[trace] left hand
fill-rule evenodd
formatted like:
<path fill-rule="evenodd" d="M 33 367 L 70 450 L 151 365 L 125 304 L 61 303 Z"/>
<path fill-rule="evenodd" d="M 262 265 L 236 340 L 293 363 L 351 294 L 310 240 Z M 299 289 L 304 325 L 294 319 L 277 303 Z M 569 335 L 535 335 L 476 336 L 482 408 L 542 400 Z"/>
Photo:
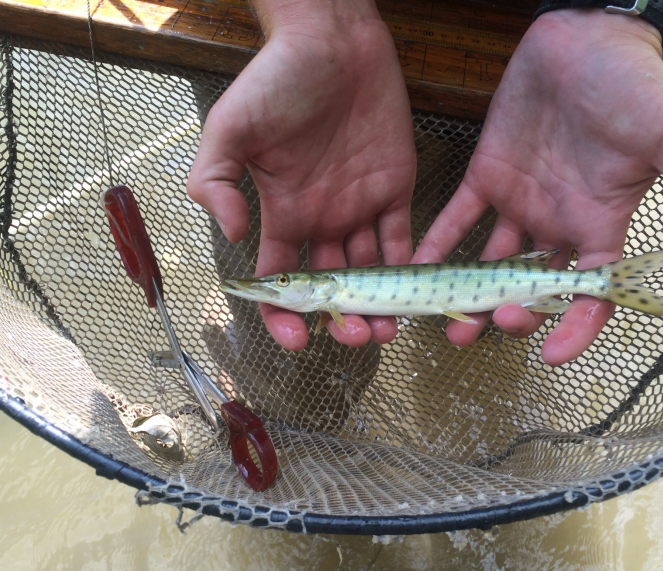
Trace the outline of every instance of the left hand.
<path fill-rule="evenodd" d="M 229 241 L 243 240 L 249 228 L 249 208 L 236 184 L 247 165 L 260 196 L 262 230 L 256 268 L 257 276 L 298 270 L 301 245 L 307 243 L 310 269 L 375 265 L 379 262 L 378 241 L 385 264 L 405 264 L 411 259 L 410 205 L 416 170 L 416 155 L 408 96 L 392 37 L 379 14 L 373 0 L 339 0 L 331 3 L 317 0 L 255 0 L 267 40 L 265 45 L 209 112 L 187 187 L 190 196 L 214 215 Z M 344 332 L 332 321 L 327 328 L 339 342 L 356 347 L 373 340 L 381 344 L 391 341 L 398 334 L 395 318 L 346 316 Z M 263 303 L 260 307 L 267 328 L 277 342 L 289 350 L 301 350 L 308 342 L 307 326 L 301 315 Z"/>
<path fill-rule="evenodd" d="M 621 259 L 630 218 L 659 173 L 663 172 L 663 62 L 661 58 L 661 36 L 653 27 L 637 18 L 607 14 L 599 10 L 564 10 L 543 14 L 529 29 L 515 53 L 492 102 L 480 140 L 461 185 L 425 237 L 413 259 L 414 263 L 438 262 L 448 256 L 490 205 L 496 208 L 499 217 L 481 259 L 493 260 L 520 252 L 527 234 L 533 238 L 535 248 L 561 248 L 562 252 L 553 259 L 552 267 L 566 268 L 572 246 L 578 249 L 577 269 L 586 269 Z M 589 347 L 611 316 L 615 306 L 591 297 L 576 295 L 570 308 L 542 346 L 542 359 L 553 367 L 572 360 Z M 548 315 L 530 313 L 520 306 L 512 305 L 498 308 L 493 315 L 494 322 L 512 337 L 526 337 L 538 329 Z M 452 321 L 447 328 L 448 339 L 459 346 L 473 342 L 490 317 L 481 313 L 477 326 Z"/>

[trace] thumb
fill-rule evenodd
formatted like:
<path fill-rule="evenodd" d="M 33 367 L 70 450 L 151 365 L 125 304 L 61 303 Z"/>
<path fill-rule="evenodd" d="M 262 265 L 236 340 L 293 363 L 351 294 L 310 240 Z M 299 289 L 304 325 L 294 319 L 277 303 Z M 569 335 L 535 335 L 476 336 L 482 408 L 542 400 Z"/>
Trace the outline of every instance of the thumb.
<path fill-rule="evenodd" d="M 222 97 L 211 111 L 205 124 L 197 154 L 192 166 L 187 184 L 187 192 L 190 198 L 199 204 L 215 217 L 226 238 L 232 242 L 237 242 L 245 237 L 249 226 L 249 209 L 245 198 L 236 185 L 241 176 L 248 159 L 249 139 L 250 128 L 238 118 L 241 114 L 231 112 Z"/>

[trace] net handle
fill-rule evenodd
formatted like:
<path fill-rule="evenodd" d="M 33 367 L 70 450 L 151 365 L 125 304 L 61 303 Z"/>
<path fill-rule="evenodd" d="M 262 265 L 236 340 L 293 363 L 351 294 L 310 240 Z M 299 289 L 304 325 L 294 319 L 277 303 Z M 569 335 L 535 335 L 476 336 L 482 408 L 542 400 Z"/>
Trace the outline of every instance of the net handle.
<path fill-rule="evenodd" d="M 264 491 L 269 487 L 276 477 L 278 469 L 278 462 L 275 449 L 259 417 L 236 401 L 233 400 L 221 406 L 221 415 L 229 429 L 231 449 L 234 461 L 247 483 L 256 491 Z M 256 465 L 251 456 L 249 448 L 249 442 L 255 450 L 261 465 L 261 469 Z"/>
<path fill-rule="evenodd" d="M 140 212 L 132 192 L 127 186 L 122 185 L 110 189 L 105 192 L 102 199 L 111 228 L 112 234 L 127 274 L 133 281 L 141 286 L 145 293 L 149 307 L 154 308 L 157 304 L 155 292 L 156 286 L 163 300 L 163 286 L 161 274 Z"/>

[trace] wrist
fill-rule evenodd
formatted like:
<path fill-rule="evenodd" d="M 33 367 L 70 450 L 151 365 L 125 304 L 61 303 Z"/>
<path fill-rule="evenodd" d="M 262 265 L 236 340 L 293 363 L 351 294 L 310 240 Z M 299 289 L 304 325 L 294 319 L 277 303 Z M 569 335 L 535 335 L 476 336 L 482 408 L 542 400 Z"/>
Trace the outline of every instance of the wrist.
<path fill-rule="evenodd" d="M 366 21 L 377 20 L 381 22 L 381 18 L 376 6 L 375 0 L 251 0 L 256 12 L 262 29 L 268 40 L 276 31 L 291 29 L 297 31 L 305 30 L 315 34 L 322 33 L 331 35 L 346 32 L 355 25 Z"/>
<path fill-rule="evenodd" d="M 640 39 L 650 45 L 661 55 L 661 34 L 654 26 L 638 17 L 619 14 L 609 14 L 598 8 L 567 8 L 543 13 L 536 19 L 527 34 L 549 33 L 554 30 L 565 33 L 549 36 L 550 40 L 557 36 L 562 44 L 566 42 L 564 38 L 567 33 L 577 37 L 583 37 L 587 41 L 605 42 L 606 47 L 617 37 L 624 34 L 636 39 Z"/>
<path fill-rule="evenodd" d="M 633 34 L 642 36 L 642 38 L 650 42 L 657 42 L 659 52 L 662 41 L 660 27 L 655 26 L 640 16 L 623 13 L 609 13 L 602 7 L 591 7 L 575 6 L 576 2 L 568 2 L 569 6 L 564 6 L 567 2 L 544 2 L 535 15 L 534 26 L 539 21 L 562 22 L 568 25 L 587 26 L 594 28 L 603 28 L 612 30 L 616 32 L 629 31 Z M 554 4 L 558 6 L 557 10 L 550 7 Z"/>

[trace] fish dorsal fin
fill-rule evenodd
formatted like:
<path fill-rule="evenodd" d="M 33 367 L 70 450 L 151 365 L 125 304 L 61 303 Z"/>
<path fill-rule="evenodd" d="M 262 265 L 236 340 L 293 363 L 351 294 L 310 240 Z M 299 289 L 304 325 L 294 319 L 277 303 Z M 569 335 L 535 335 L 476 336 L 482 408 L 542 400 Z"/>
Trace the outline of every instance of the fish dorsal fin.
<path fill-rule="evenodd" d="M 531 262 L 547 266 L 554 255 L 555 255 L 561 250 L 557 249 L 539 249 L 537 250 L 531 250 L 503 258 L 504 261 L 509 260 L 523 262 L 521 261 Z"/>

